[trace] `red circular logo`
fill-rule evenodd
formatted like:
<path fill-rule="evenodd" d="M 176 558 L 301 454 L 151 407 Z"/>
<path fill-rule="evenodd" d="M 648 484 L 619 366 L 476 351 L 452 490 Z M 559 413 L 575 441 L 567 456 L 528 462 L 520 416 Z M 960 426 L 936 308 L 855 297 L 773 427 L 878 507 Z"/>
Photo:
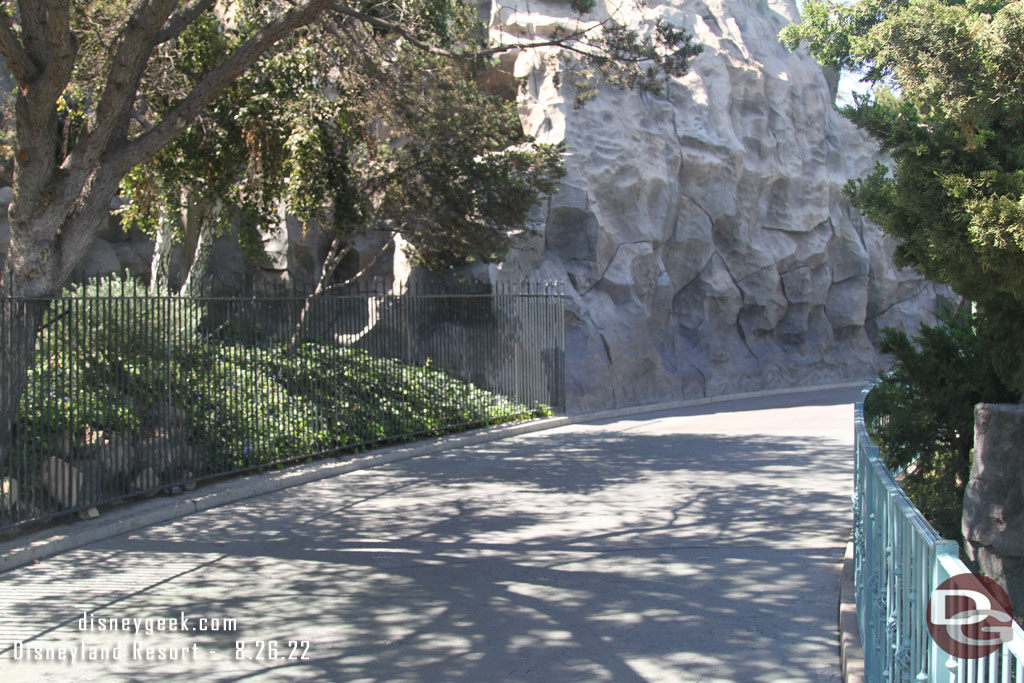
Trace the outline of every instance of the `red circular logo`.
<path fill-rule="evenodd" d="M 949 578 L 933 591 L 929 599 L 926 617 L 930 634 L 941 649 L 954 657 L 964 659 L 976 659 L 987 656 L 1012 639 L 1012 607 L 1008 594 L 997 582 L 990 578 L 976 574 L 965 573 Z"/>

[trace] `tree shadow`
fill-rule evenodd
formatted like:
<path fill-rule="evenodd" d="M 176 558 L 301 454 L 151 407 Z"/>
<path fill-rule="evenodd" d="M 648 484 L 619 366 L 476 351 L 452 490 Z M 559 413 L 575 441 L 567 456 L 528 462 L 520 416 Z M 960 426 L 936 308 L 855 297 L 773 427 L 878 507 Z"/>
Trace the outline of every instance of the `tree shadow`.
<path fill-rule="evenodd" d="M 839 564 L 848 533 L 851 451 L 848 442 L 811 435 L 651 433 L 623 428 L 622 418 L 514 438 L 323 480 L 112 539 L 0 576 L 3 612 L 18 616 L 3 628 L 3 643 L 103 643 L 139 639 L 147 645 L 200 646 L 199 662 L 139 661 L 18 664 L 10 681 L 87 671 L 125 681 L 202 676 L 204 680 L 299 679 L 390 681 L 734 680 L 830 680 L 836 660 L 836 608 Z M 76 621 L 85 609 L 107 617 L 207 616 L 238 619 L 236 631 L 128 635 L 79 632 Z M 309 641 L 309 660 L 235 661 L 236 643 L 246 642 L 245 655 L 272 639 L 290 655 L 289 641 Z"/>

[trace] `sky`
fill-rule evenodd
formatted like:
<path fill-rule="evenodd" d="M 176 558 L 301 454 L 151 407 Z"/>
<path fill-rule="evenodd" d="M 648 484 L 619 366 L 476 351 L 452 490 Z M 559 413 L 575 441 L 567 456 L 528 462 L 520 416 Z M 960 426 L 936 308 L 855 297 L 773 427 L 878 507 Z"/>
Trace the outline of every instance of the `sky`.
<path fill-rule="evenodd" d="M 860 74 L 856 74 L 843 72 L 840 78 L 836 101 L 837 106 L 848 105 L 853 105 L 852 92 L 865 93 L 871 90 L 867 85 L 859 82 Z M 798 10 L 802 12 L 803 0 L 796 0 Z M 851 4 L 855 0 L 840 0 L 845 4 Z"/>
<path fill-rule="evenodd" d="M 865 93 L 870 90 L 869 85 L 859 82 L 860 74 L 855 74 L 847 72 L 842 72 L 840 79 L 836 101 L 837 106 L 848 105 L 853 105 L 852 92 Z"/>

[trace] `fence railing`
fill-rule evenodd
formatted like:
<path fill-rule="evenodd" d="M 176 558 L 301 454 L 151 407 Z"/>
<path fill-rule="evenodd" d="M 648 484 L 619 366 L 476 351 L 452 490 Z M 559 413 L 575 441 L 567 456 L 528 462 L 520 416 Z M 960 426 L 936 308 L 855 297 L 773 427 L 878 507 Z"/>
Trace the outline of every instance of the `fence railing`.
<path fill-rule="evenodd" d="M 50 302 L 0 296 L 0 392 L 12 390 L 8 337 L 18 333 L 17 322 L 30 307 L 45 310 L 27 382 L 18 407 L 0 426 L 0 529 L 90 509 L 128 497 L 186 488 L 203 479 L 352 451 L 371 444 L 417 437 L 561 410 L 564 406 L 564 292 L 561 284 L 465 285 L 395 291 L 372 287 L 314 296 L 182 296 L 152 294 L 141 285 L 110 277 Z"/>
<path fill-rule="evenodd" d="M 855 482 L 853 502 L 854 524 L 854 580 L 860 636 L 865 656 L 865 676 L 869 683 L 881 682 L 928 681 L 934 683 L 1024 683 L 1024 633 L 1018 624 L 1013 624 L 1013 639 L 982 659 L 961 659 L 946 654 L 930 636 L 926 618 L 929 598 L 933 590 L 950 577 L 971 571 L 959 558 L 959 545 L 954 541 L 941 539 L 902 489 L 879 457 L 878 447 L 872 444 L 865 423 L 863 405 L 868 389 L 855 406 Z"/>

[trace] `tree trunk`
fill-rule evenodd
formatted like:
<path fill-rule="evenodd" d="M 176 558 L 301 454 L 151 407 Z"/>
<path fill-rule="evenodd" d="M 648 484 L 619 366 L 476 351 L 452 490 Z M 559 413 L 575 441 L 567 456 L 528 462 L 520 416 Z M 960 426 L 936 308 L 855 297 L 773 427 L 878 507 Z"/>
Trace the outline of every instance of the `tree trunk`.
<path fill-rule="evenodd" d="M 91 194 L 80 200 L 78 196 L 59 196 L 50 188 L 49 179 L 25 173 L 20 176 L 18 188 L 9 210 L 11 240 L 5 269 L 0 280 L 0 381 L 0 466 L 7 462 L 15 446 L 15 435 L 12 430 L 18 415 L 18 405 L 28 382 L 28 374 L 34 360 L 36 340 L 45 310 L 60 294 L 72 270 L 94 239 L 102 222 L 109 216 L 109 204 L 116 192 L 117 183 L 109 178 L 98 178 L 90 188 Z"/>
<path fill-rule="evenodd" d="M 94 115 L 70 150 L 66 149 L 56 103 L 70 82 L 76 65 L 77 41 L 71 27 L 70 2 L 20 2 L 20 36 L 14 36 L 8 18 L 3 22 L 6 38 L 0 41 L 0 51 L 20 86 L 16 91 L 13 187 L 16 192 L 8 210 L 11 237 L 5 272 L 0 277 L 0 293 L 20 300 L 16 303 L 0 298 L 0 425 L 0 466 L 9 459 L 14 438 L 12 429 L 34 355 L 35 341 L 46 305 L 59 294 L 71 272 L 94 239 L 123 175 L 176 138 L 218 94 L 283 37 L 315 20 L 329 6 L 329 0 L 310 0 L 266 21 L 262 28 L 218 67 L 205 75 L 187 96 L 145 133 L 130 138 L 129 127 L 142 80 L 154 49 L 163 42 L 175 38 L 211 4 L 200 1 L 179 9 L 179 0 L 156 0 L 137 4 L 114 45 L 107 83 L 96 99 Z"/>
<path fill-rule="evenodd" d="M 289 342 L 288 353 L 293 354 L 307 324 L 310 311 L 314 302 L 327 291 L 342 288 L 358 281 L 374 267 L 395 239 L 397 232 L 393 231 L 371 260 L 353 276 L 343 282 L 330 285 L 328 283 L 343 258 L 352 248 L 351 243 L 342 247 L 343 243 L 339 237 L 334 239 L 323 263 L 320 277 L 314 292 L 307 297 L 292 336 Z M 340 336 L 339 341 L 349 344 L 359 340 L 373 328 L 379 320 L 379 311 L 372 298 L 368 302 L 368 323 L 360 333 Z"/>
<path fill-rule="evenodd" d="M 187 277 L 179 291 L 179 296 L 188 297 L 198 296 L 202 290 L 202 282 L 207 273 L 214 240 L 214 227 L 210 222 L 201 220 L 194 253 Z"/>
<path fill-rule="evenodd" d="M 179 296 L 199 296 L 202 292 L 202 282 L 207 274 L 214 241 L 216 236 L 217 224 L 223 209 L 223 200 L 217 199 L 212 206 L 206 202 L 194 201 L 191 197 L 186 200 L 185 230 L 186 236 L 194 236 L 194 245 L 191 262 L 185 279 L 179 291 Z"/>
<path fill-rule="evenodd" d="M 165 205 L 161 208 L 155 238 L 154 251 L 151 266 L 151 272 L 149 288 L 151 292 L 165 292 L 169 290 L 172 249 L 176 222 L 172 211 Z"/>
<path fill-rule="evenodd" d="M 288 345 L 288 354 L 294 354 L 302 334 L 308 322 L 308 317 L 314 301 L 325 291 L 327 283 L 333 275 L 338 265 L 344 257 L 352 248 L 351 244 L 346 244 L 338 237 L 334 237 L 322 264 L 320 277 L 314 290 L 304 301 L 303 307 Z"/>

